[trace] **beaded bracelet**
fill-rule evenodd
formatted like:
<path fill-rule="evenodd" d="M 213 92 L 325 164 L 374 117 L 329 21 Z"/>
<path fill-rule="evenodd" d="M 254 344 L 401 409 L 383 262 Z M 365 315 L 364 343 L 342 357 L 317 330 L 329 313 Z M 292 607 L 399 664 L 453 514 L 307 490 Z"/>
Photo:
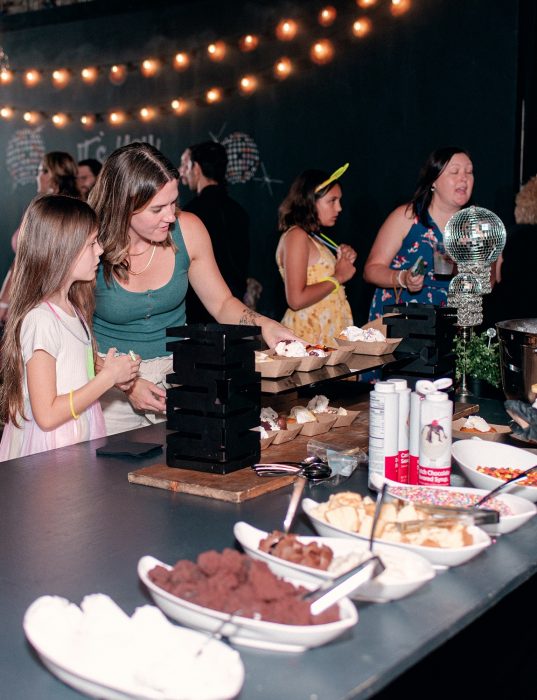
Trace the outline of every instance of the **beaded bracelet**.
<path fill-rule="evenodd" d="M 335 277 L 331 276 L 327 276 L 319 280 L 319 282 L 329 281 L 330 282 L 334 284 L 335 286 L 331 293 L 333 293 L 337 291 L 340 287 L 340 283 L 339 282 Z"/>
<path fill-rule="evenodd" d="M 80 416 L 76 413 L 74 409 L 73 396 L 73 389 L 71 389 L 69 393 L 69 401 L 71 414 L 73 418 L 73 419 L 78 420 Z"/>

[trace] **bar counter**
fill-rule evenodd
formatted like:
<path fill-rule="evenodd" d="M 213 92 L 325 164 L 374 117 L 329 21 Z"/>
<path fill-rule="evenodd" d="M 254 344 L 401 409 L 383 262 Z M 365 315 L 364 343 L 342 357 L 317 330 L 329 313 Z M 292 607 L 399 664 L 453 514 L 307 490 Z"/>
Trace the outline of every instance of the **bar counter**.
<path fill-rule="evenodd" d="M 202 550 L 234 546 L 233 524 L 241 519 L 268 531 L 280 526 L 289 500 L 290 487 L 238 505 L 128 483 L 127 472 L 164 460 L 164 455 L 139 460 L 96 456 L 95 449 L 106 442 L 100 439 L 2 464 L 0 571 L 1 620 L 0 635 L 0 697 L 12 700 L 62 700 L 81 696 L 56 678 L 42 666 L 25 639 L 21 623 L 26 607 L 44 593 L 62 596 L 78 604 L 86 594 L 100 592 L 109 595 L 128 613 L 151 600 L 136 576 L 138 558 L 148 553 L 170 564 L 181 558 L 194 559 Z M 297 654 L 278 654 L 239 648 L 247 673 L 240 700 L 284 699 L 323 700 L 372 697 L 487 612 L 493 612 L 507 594 L 523 589 L 537 569 L 537 517 L 516 531 L 503 537 L 468 564 L 442 572 L 410 597 L 384 604 L 358 603 L 359 623 L 350 633 L 324 647 Z M 165 443 L 164 424 L 127 433 L 128 440 Z M 337 490 L 352 489 L 366 493 L 366 472 L 361 469 Z M 334 489 L 325 484 L 306 488 L 306 495 L 324 501 Z M 464 657 L 446 668 L 447 677 L 472 668 Z M 299 516 L 294 530 L 311 535 L 312 531 L 304 515 Z M 497 640 L 484 639 L 494 656 L 503 643 L 500 629 Z M 521 626 L 529 616 L 529 610 L 518 610 Z"/>

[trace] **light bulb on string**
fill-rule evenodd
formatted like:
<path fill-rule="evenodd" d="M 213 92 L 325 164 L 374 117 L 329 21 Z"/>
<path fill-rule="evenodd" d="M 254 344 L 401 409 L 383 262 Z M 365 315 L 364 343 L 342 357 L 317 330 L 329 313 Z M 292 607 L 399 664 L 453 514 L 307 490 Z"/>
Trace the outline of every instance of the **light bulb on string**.
<path fill-rule="evenodd" d="M 207 51 L 209 58 L 213 61 L 217 62 L 223 60 L 226 54 L 227 49 L 226 44 L 222 41 L 217 41 L 212 43 L 207 47 Z"/>
<path fill-rule="evenodd" d="M 88 84 L 92 84 L 97 80 L 98 76 L 98 69 L 92 66 L 88 66 L 81 70 L 81 77 L 84 82 Z"/>
<path fill-rule="evenodd" d="M 249 34 L 242 36 L 239 42 L 239 47 L 241 51 L 246 52 L 252 51 L 256 49 L 259 44 L 259 39 L 256 35 Z"/>
<path fill-rule="evenodd" d="M 110 112 L 108 116 L 108 120 L 111 125 L 116 126 L 123 124 L 126 120 L 126 113 L 120 110 L 116 110 L 111 112 Z"/>
<path fill-rule="evenodd" d="M 293 65 L 289 58 L 283 57 L 278 60 L 274 66 L 274 74 L 276 78 L 281 79 L 285 79 L 289 76 L 293 69 Z"/>
<path fill-rule="evenodd" d="M 283 41 L 289 41 L 294 39 L 297 34 L 298 30 L 298 23 L 291 19 L 284 19 L 277 25 L 276 30 L 276 34 L 277 38 Z"/>
<path fill-rule="evenodd" d="M 53 71 L 52 76 L 52 81 L 55 87 L 62 88 L 66 86 L 69 83 L 71 75 L 69 70 L 61 68 L 63 69 L 57 69 Z"/>
<path fill-rule="evenodd" d="M 118 85 L 124 82 L 126 78 L 127 73 L 127 69 L 125 65 L 121 64 L 112 65 L 109 72 L 109 80 L 114 84 Z"/>
<path fill-rule="evenodd" d="M 159 72 L 160 64 L 158 60 L 151 58 L 143 60 L 140 68 L 141 72 L 144 77 L 153 77 Z"/>
<path fill-rule="evenodd" d="M 185 70 L 189 67 L 190 63 L 190 59 L 189 55 L 185 52 L 179 52 L 175 55 L 173 65 L 175 69 L 180 71 Z"/>
<path fill-rule="evenodd" d="M 183 114 L 188 110 L 189 104 L 185 99 L 181 98 L 177 98 L 172 100 L 170 104 L 171 108 L 175 114 L 179 116 Z"/>
<path fill-rule="evenodd" d="M 14 110 L 10 107 L 9 106 L 5 106 L 0 109 L 0 116 L 4 119 L 10 119 L 12 118 L 14 114 Z"/>
<path fill-rule="evenodd" d="M 156 114 L 155 108 L 148 106 L 144 106 L 139 111 L 139 115 L 142 121 L 146 122 L 150 121 L 155 118 Z"/>
<path fill-rule="evenodd" d="M 391 0 L 390 11 L 393 16 L 398 16 L 403 14 L 410 9 L 410 0 Z"/>
<path fill-rule="evenodd" d="M 83 128 L 88 129 L 90 129 L 94 127 L 96 120 L 95 115 L 91 114 L 85 114 L 80 117 L 80 122 Z"/>
<path fill-rule="evenodd" d="M 36 85 L 40 82 L 41 78 L 41 74 L 38 70 L 34 69 L 30 69 L 25 72 L 24 77 L 24 82 L 28 87 L 32 87 Z"/>
<path fill-rule="evenodd" d="M 372 28 L 372 24 L 370 19 L 366 17 L 361 17 L 354 21 L 352 28 L 352 32 L 356 37 L 361 38 L 365 36 L 370 32 Z"/>
<path fill-rule="evenodd" d="M 14 77 L 14 76 L 13 72 L 9 69 L 5 68 L 4 69 L 0 69 L 0 82 L 5 85 L 11 83 Z"/>
<path fill-rule="evenodd" d="M 40 122 L 42 116 L 38 113 L 40 112 L 33 111 L 28 111 L 24 113 L 23 118 L 25 122 L 31 125 L 35 125 Z"/>
<path fill-rule="evenodd" d="M 335 22 L 337 15 L 337 11 L 335 7 L 331 6 L 326 6 L 319 11 L 318 18 L 318 22 L 321 26 L 326 27 L 330 26 Z"/>
<path fill-rule="evenodd" d="M 244 95 L 248 95 L 253 93 L 258 87 L 258 82 L 257 78 L 253 75 L 244 75 L 239 82 L 239 91 Z"/>
<path fill-rule="evenodd" d="M 212 104 L 222 101 L 223 95 L 221 88 L 213 87 L 208 90 L 205 94 L 205 98 L 208 104 Z"/>
<path fill-rule="evenodd" d="M 356 0 L 356 4 L 360 7 L 364 9 L 366 9 L 373 6 L 377 3 L 377 0 Z"/>
<path fill-rule="evenodd" d="M 313 44 L 310 50 L 310 58 L 315 64 L 322 65 L 328 63 L 334 58 L 334 47 L 331 41 L 327 39 L 322 39 Z"/>
<path fill-rule="evenodd" d="M 62 128 L 66 126 L 69 121 L 68 115 L 64 113 L 57 113 L 52 116 L 52 121 L 54 125 L 58 128 Z"/>

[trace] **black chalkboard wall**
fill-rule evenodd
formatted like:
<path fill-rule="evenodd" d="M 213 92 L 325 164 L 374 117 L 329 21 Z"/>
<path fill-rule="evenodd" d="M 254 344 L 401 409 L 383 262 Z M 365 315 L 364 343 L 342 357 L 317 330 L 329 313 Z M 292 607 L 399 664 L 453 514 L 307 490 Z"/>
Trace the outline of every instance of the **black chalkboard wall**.
<path fill-rule="evenodd" d="M 340 12 L 334 25 L 323 29 L 316 20 L 322 4 L 313 0 L 286 2 L 255 0 L 248 2 L 199 1 L 170 3 L 152 2 L 96 2 L 1 19 L 1 41 L 17 74 L 12 84 L 0 86 L 0 104 L 15 107 L 15 117 L 0 122 L 0 244 L 2 277 L 12 259 L 10 238 L 35 190 L 35 172 L 42 152 L 67 149 L 78 159 L 91 156 L 102 160 L 117 147 L 135 139 L 150 141 L 176 162 L 187 145 L 214 137 L 243 149 L 245 142 L 253 150 L 236 174 L 247 181 L 230 185 L 231 194 L 245 206 L 252 217 L 252 275 L 265 285 L 260 310 L 277 317 L 282 313 L 282 291 L 274 261 L 277 208 L 294 176 L 307 166 L 332 170 L 348 160 L 352 165 L 343 179 L 344 211 L 331 235 L 356 247 L 363 264 L 380 223 L 393 208 L 411 195 L 420 165 L 431 149 L 454 142 L 470 149 L 476 169 L 475 201 L 510 222 L 517 183 L 517 37 L 518 3 L 511 0 L 463 0 L 411 0 L 411 10 L 396 18 L 389 13 L 389 0 L 382 0 L 365 12 L 352 0 L 331 3 Z M 106 114 L 116 108 L 136 113 L 144 105 L 166 105 L 177 96 L 200 96 L 213 84 L 229 89 L 221 104 L 195 106 L 182 116 L 163 114 L 146 124 L 136 117 L 115 128 L 104 119 L 87 131 L 77 121 L 83 112 Z M 243 98 L 235 87 L 244 73 L 260 74 L 284 54 L 297 62 L 296 71 L 285 81 L 262 80 L 255 94 Z M 121 85 L 112 85 L 104 71 L 93 85 L 83 83 L 78 73 L 86 65 L 134 64 Z M 371 294 L 359 276 L 347 286 L 356 321 L 364 323 Z M 316 66 L 308 59 L 309 45 L 322 36 L 333 37 L 335 57 L 328 65 Z M 274 26 L 284 17 L 295 17 L 303 29 L 292 43 L 274 39 Z M 206 57 L 205 46 L 218 38 L 234 44 L 224 61 L 215 64 Z M 144 78 L 135 66 L 151 55 L 168 60 L 156 77 Z M 359 40 L 350 33 L 352 21 L 362 14 L 370 18 L 374 27 L 368 36 Z M 179 50 L 193 51 L 192 64 L 184 73 L 173 70 L 169 60 Z M 74 72 L 71 82 L 61 90 L 51 85 L 51 70 L 67 66 Z M 236 48 L 237 38 L 249 32 L 262 37 L 257 50 L 246 54 Z M 43 70 L 42 83 L 31 89 L 22 85 L 21 70 L 32 67 Z M 38 126 L 28 126 L 21 117 L 25 110 L 39 110 L 47 116 Z M 49 119 L 58 110 L 73 115 L 72 123 L 60 130 Z M 191 196 L 182 190 L 182 202 Z M 256 148 L 260 162 L 255 169 Z"/>

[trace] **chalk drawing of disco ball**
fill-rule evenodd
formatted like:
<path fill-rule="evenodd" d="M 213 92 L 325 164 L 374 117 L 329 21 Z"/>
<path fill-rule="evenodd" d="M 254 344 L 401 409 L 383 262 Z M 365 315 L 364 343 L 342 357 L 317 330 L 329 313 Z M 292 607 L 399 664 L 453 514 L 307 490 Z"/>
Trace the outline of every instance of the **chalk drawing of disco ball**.
<path fill-rule="evenodd" d="M 37 170 L 46 152 L 45 145 L 41 133 L 41 129 L 22 129 L 16 131 L 13 136 L 9 139 L 6 149 L 6 167 L 11 178 L 14 190 L 19 186 L 36 183 Z"/>
<path fill-rule="evenodd" d="M 444 241 L 446 251 L 458 263 L 478 264 L 487 265 L 497 260 L 506 242 L 506 232 L 504 224 L 497 215 L 485 208 L 470 206 L 459 211 L 450 218 L 445 226 Z"/>
<path fill-rule="evenodd" d="M 238 132 L 234 132 L 222 140 L 222 144 L 226 149 L 228 157 L 228 163 L 226 173 L 226 179 L 231 184 L 245 183 L 253 177 L 260 163 L 260 156 L 258 147 L 254 140 L 246 133 Z"/>

